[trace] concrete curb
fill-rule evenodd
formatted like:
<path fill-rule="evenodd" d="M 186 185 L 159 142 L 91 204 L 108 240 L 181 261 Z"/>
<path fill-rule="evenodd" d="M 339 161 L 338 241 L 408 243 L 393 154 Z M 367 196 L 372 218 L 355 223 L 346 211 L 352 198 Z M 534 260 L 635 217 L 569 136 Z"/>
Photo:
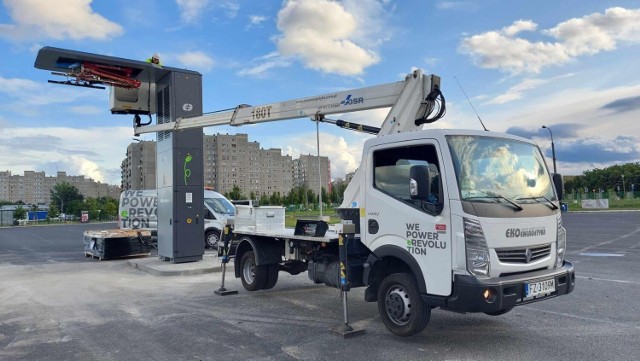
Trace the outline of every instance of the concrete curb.
<path fill-rule="evenodd" d="M 182 276 L 206 274 L 221 271 L 222 266 L 216 257 L 207 257 L 206 254 L 200 262 L 194 262 L 180 263 L 176 264 L 163 261 L 156 257 L 150 258 L 146 258 L 132 259 L 127 261 L 128 265 L 135 268 L 155 276 Z"/>

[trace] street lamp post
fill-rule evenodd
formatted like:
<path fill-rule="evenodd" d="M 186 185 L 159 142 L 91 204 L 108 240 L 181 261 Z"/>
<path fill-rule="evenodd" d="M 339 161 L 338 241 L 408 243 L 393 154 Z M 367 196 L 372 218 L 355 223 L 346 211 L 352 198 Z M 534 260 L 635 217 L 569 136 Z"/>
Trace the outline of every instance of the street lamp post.
<path fill-rule="evenodd" d="M 624 174 L 622 174 L 622 193 L 623 197 L 621 198 L 625 199 L 626 198 L 625 195 L 626 197 L 625 187 Z"/>
<path fill-rule="evenodd" d="M 544 125 L 541 127 L 549 131 L 551 139 L 552 152 L 553 166 L 554 174 L 558 173 L 557 172 L 556 167 L 556 161 L 555 150 L 552 132 L 550 128 Z"/>

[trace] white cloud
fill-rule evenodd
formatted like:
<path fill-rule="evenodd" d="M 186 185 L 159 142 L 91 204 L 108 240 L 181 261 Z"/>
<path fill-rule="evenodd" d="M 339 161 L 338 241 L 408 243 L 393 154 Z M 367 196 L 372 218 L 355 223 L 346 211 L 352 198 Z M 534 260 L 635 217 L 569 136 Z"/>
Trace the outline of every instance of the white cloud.
<path fill-rule="evenodd" d="M 240 8 L 239 3 L 235 0 L 218 0 L 214 1 L 208 0 L 176 0 L 176 3 L 180 11 L 181 20 L 185 23 L 190 24 L 197 23 L 204 15 L 209 10 L 213 8 L 221 9 L 226 17 L 232 19 L 236 17 Z"/>
<path fill-rule="evenodd" d="M 640 85 L 626 87 L 604 88 L 581 88 L 577 87 L 569 88 L 557 87 L 562 90 L 554 91 L 552 86 L 547 86 L 548 91 L 543 94 L 532 99 L 523 99 L 517 108 L 509 107 L 500 107 L 491 113 L 482 114 L 482 118 L 489 129 L 497 131 L 503 131 L 515 125 L 528 129 L 539 129 L 541 125 L 545 124 L 553 128 L 554 124 L 565 123 L 576 123 L 584 126 L 575 130 L 578 138 L 589 138 L 596 134 L 601 137 L 613 139 L 623 134 L 640 134 L 640 123 L 631 121 L 640 114 L 640 109 L 632 112 L 613 113 L 601 108 L 605 105 L 617 100 L 635 96 L 640 93 Z"/>
<path fill-rule="evenodd" d="M 50 169 L 53 167 L 62 171 L 66 171 L 67 175 L 83 175 L 87 178 L 91 178 L 96 181 L 101 182 L 105 182 L 105 178 L 98 164 L 83 157 L 72 155 L 55 161 L 42 164 L 42 167 Z M 51 171 L 45 171 L 46 174 L 56 174 Z M 117 184 L 119 183 L 106 182 L 110 184 Z"/>
<path fill-rule="evenodd" d="M 248 28 L 254 27 L 258 27 L 259 26 L 264 22 L 269 19 L 269 17 L 260 15 L 250 15 L 249 18 L 249 23 Z"/>
<path fill-rule="evenodd" d="M 0 24 L 0 37 L 16 40 L 39 38 L 50 38 L 58 40 L 69 39 L 78 40 L 83 39 L 108 40 L 123 33 L 123 28 L 118 24 L 113 22 L 94 12 L 91 6 L 92 0 L 70 0 L 60 1 L 38 0 L 4 0 L 4 5 L 10 14 L 13 24 Z"/>
<path fill-rule="evenodd" d="M 40 127 L 38 128 L 0 128 L 0 163 L 6 169 L 15 174 L 21 174 L 25 170 L 42 170 L 49 174 L 53 174 L 57 171 L 65 171 L 70 175 L 84 175 L 98 181 L 120 185 L 120 165 L 125 156 L 126 147 L 130 144 L 133 132 L 131 127 L 93 127 L 81 129 L 77 128 L 55 127 Z"/>
<path fill-rule="evenodd" d="M 508 89 L 506 93 L 498 96 L 487 102 L 484 104 L 502 104 L 522 98 L 522 93 L 528 90 L 536 88 L 540 85 L 545 84 L 549 82 L 549 80 L 539 79 L 529 79 L 531 78 L 523 80 L 519 83 L 512 87 Z"/>
<path fill-rule="evenodd" d="M 276 39 L 279 52 L 284 56 L 292 56 L 301 59 L 306 67 L 324 72 L 351 76 L 363 73 L 364 69 L 381 61 L 378 55 L 374 50 L 365 48 L 355 42 L 354 37 L 362 39 L 366 36 L 371 36 L 371 28 L 376 28 L 365 22 L 359 23 L 366 18 L 361 14 L 359 19 L 354 13 L 348 11 L 343 3 L 325 0 L 288 0 L 278 14 L 277 27 L 283 34 Z M 363 5 L 370 5 L 372 1 L 365 1 Z"/>
<path fill-rule="evenodd" d="M 217 6 L 221 8 L 224 12 L 226 17 L 232 19 L 236 17 L 239 11 L 240 7 L 240 6 L 236 1 L 228 0 L 226 1 L 218 1 Z"/>
<path fill-rule="evenodd" d="M 625 41 L 636 42 L 640 41 L 640 9 L 627 10 L 623 8 L 618 7 L 607 9 L 604 14 L 596 13 L 580 18 L 576 18 L 560 23 L 555 27 L 544 32 L 558 39 L 563 43 L 568 54 L 572 56 L 590 55 L 603 51 L 610 51 L 616 48 L 618 41 Z"/>
<path fill-rule="evenodd" d="M 502 33 L 508 36 L 513 36 L 523 31 L 535 31 L 537 28 L 537 24 L 529 20 L 519 20 L 514 22 L 511 26 L 506 27 L 502 29 Z"/>
<path fill-rule="evenodd" d="M 472 2 L 466 1 L 441 1 L 436 3 L 436 7 L 439 9 L 444 10 L 456 10 L 465 9 L 470 7 L 474 7 L 476 4 Z"/>
<path fill-rule="evenodd" d="M 276 68 L 280 68 L 287 67 L 291 64 L 291 61 L 287 59 L 280 56 L 277 52 L 273 52 L 257 59 L 254 63 L 257 63 L 257 65 L 242 69 L 236 73 L 240 76 L 246 76 L 260 78 L 266 78 L 269 74 L 269 70 Z"/>
<path fill-rule="evenodd" d="M 102 108 L 100 108 L 96 106 L 87 105 L 83 105 L 81 106 L 73 106 L 68 109 L 72 112 L 72 113 L 84 115 L 91 115 L 100 114 L 105 110 Z"/>
<path fill-rule="evenodd" d="M 199 19 L 203 12 L 206 8 L 208 6 L 209 0 L 176 0 L 176 4 L 177 4 L 180 10 L 181 19 L 186 23 L 190 23 Z"/>
<path fill-rule="evenodd" d="M 182 64 L 191 69 L 199 70 L 207 72 L 211 70 L 216 62 L 209 56 L 201 51 L 187 51 L 187 52 L 177 55 L 177 58 Z"/>
<path fill-rule="evenodd" d="M 75 102 L 79 99 L 96 99 L 100 96 L 104 97 L 104 93 L 97 92 L 93 89 L 80 89 L 59 85 L 54 92 L 49 87 L 44 84 L 27 79 L 19 78 L 5 78 L 0 75 L 0 94 L 4 94 L 12 103 L 0 104 L 0 107 L 8 111 L 28 116 L 34 116 L 40 114 L 42 106 Z"/>
<path fill-rule="evenodd" d="M 464 38 L 460 45 L 460 51 L 470 55 L 478 65 L 484 68 L 492 68 L 515 74 L 526 72 L 531 73 L 539 73 L 543 67 L 569 62 L 580 56 L 591 55 L 604 51 L 614 50 L 619 42 L 640 42 L 640 9 L 609 8 L 603 14 L 596 13 L 579 18 L 570 19 L 550 29 L 544 30 L 540 33 L 556 38 L 555 42 L 532 41 L 514 36 L 523 31 L 533 31 L 537 30 L 537 24 L 530 20 L 518 20 L 511 25 L 496 31 L 490 31 Z"/>
<path fill-rule="evenodd" d="M 395 9 L 395 5 L 390 6 L 390 2 L 385 0 L 342 0 L 342 4 L 347 12 L 353 15 L 357 25 L 353 32 L 349 36 L 354 42 L 365 48 L 376 48 L 385 42 L 389 41 L 393 36 L 396 30 L 388 20 Z"/>
<path fill-rule="evenodd" d="M 359 166 L 364 139 L 348 137 L 338 136 L 324 132 L 320 132 L 320 156 L 326 156 L 330 159 L 331 167 L 331 175 L 333 179 L 340 178 L 344 179 L 346 174 L 355 170 Z M 287 146 L 282 150 L 286 154 L 291 155 L 294 159 L 298 158 L 301 154 L 305 154 L 317 155 L 316 136 L 316 132 L 309 132 L 307 133 L 301 133 L 293 137 L 287 138 Z"/>
<path fill-rule="evenodd" d="M 524 79 L 517 84 L 509 88 L 505 93 L 495 97 L 488 101 L 483 104 L 502 104 L 517 100 L 522 98 L 524 93 L 528 91 L 536 88 L 542 85 L 549 83 L 558 79 L 560 79 L 574 76 L 574 73 L 569 73 L 557 77 L 546 79 L 538 79 L 528 78 Z"/>

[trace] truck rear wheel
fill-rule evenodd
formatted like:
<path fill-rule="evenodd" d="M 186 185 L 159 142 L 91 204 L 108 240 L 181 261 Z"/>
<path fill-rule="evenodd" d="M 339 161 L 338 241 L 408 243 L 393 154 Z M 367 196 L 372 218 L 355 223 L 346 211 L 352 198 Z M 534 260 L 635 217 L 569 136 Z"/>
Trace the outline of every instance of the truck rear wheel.
<path fill-rule="evenodd" d="M 248 251 L 242 256 L 241 263 L 241 280 L 244 288 L 249 291 L 256 291 L 264 288 L 267 278 L 267 266 L 256 266 L 255 255 L 253 251 Z"/>
<path fill-rule="evenodd" d="M 266 266 L 267 270 L 267 272 L 266 281 L 264 287 L 261 289 L 269 289 L 273 288 L 276 284 L 278 279 L 279 272 L 279 268 L 277 264 L 274 264 Z"/>
<path fill-rule="evenodd" d="M 411 336 L 419 333 L 424 330 L 429 321 L 431 313 L 431 309 L 422 299 L 415 281 L 413 277 L 406 273 L 395 273 L 386 277 L 381 283 L 378 292 L 378 307 L 379 313 L 384 324 L 393 334 L 404 337 Z"/>

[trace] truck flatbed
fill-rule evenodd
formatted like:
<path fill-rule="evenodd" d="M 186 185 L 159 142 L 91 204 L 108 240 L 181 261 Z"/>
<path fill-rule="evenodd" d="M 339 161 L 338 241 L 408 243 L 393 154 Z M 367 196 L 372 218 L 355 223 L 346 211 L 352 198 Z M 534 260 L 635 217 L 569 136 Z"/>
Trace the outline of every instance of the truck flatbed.
<path fill-rule="evenodd" d="M 294 233 L 295 229 L 291 228 L 284 228 L 268 230 L 252 230 L 246 228 L 234 229 L 234 234 L 239 235 L 257 236 L 293 240 L 327 243 L 338 242 L 338 233 L 333 229 L 328 229 L 324 236 L 315 236 L 295 235 Z"/>

